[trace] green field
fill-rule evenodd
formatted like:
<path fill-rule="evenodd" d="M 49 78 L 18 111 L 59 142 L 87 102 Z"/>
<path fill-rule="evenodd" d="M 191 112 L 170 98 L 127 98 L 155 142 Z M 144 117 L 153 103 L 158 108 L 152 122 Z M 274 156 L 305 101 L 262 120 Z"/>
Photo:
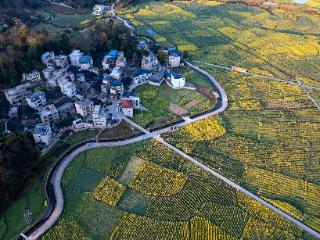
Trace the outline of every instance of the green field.
<path fill-rule="evenodd" d="M 41 239 L 186 239 L 218 239 L 222 236 L 226 239 L 270 239 L 271 235 L 275 239 L 291 239 L 297 237 L 308 239 L 313 239 L 296 227 L 261 205 L 242 194 L 232 189 L 192 164 L 192 163 L 155 142 L 151 141 L 147 141 L 114 149 L 107 148 L 91 150 L 76 157 L 68 167 L 64 175 L 62 184 L 65 198 L 65 207 L 62 215 L 57 224 Z M 140 164 L 135 172 L 135 176 L 125 177 L 129 182 L 115 207 L 95 198 L 93 192 L 99 182 L 97 175 L 113 179 L 119 182 L 124 182 L 122 176 L 129 161 L 136 161 L 140 158 L 152 168 L 156 168 L 160 170 L 150 172 Z M 166 195 L 161 192 L 163 181 L 167 184 L 166 189 L 176 189 L 177 193 Z M 170 180 L 166 177 L 167 173 L 183 179 L 177 189 L 177 182 Z M 149 191 L 144 187 L 149 177 Z M 112 187 L 103 190 L 112 193 Z M 134 168 L 135 163 L 131 162 L 129 167 Z M 139 180 L 143 174 L 146 178 Z M 89 182 L 85 179 L 96 179 Z"/>
<path fill-rule="evenodd" d="M 173 89 L 163 82 L 160 87 L 149 85 L 143 85 L 135 89 L 135 93 L 141 97 L 141 104 L 148 110 L 139 110 L 135 112 L 133 120 L 144 127 L 153 128 L 176 121 L 184 116 L 188 116 L 197 114 L 203 112 L 212 108 L 214 104 L 211 88 L 206 79 L 205 79 L 200 75 L 188 69 L 179 69 L 186 77 L 186 81 L 194 84 L 197 89 L 196 91 L 184 89 L 178 90 Z"/>
<path fill-rule="evenodd" d="M 164 135 L 170 142 L 230 178 L 265 198 L 285 211 L 295 216 L 314 228 L 320 230 L 319 202 L 316 196 L 320 190 L 319 173 L 320 165 L 318 159 L 320 138 L 319 113 L 301 87 L 276 82 L 264 79 L 218 70 L 204 64 L 199 66 L 213 74 L 227 92 L 230 107 L 220 117 L 226 131 L 225 135 L 217 139 L 196 139 L 189 136 L 200 136 L 212 133 L 213 129 L 208 128 L 204 121 L 202 131 L 186 133 L 190 130 L 182 130 L 170 135 Z M 177 2 L 165 4 L 151 2 L 138 5 L 136 10 L 125 15 L 138 29 L 138 34 L 147 35 L 146 29 L 151 29 L 157 34 L 154 38 L 163 46 L 176 46 L 180 50 L 189 52 L 190 59 L 230 66 L 241 66 L 253 72 L 295 81 L 296 77 L 304 83 L 318 87 L 320 74 L 319 61 L 320 46 L 317 35 L 320 24 L 320 17 L 302 12 L 291 12 L 273 8 L 272 14 L 258 7 L 251 7 L 244 4 L 226 4 L 213 1 L 207 2 L 199 1 L 197 2 Z M 319 91 L 310 90 L 315 99 L 319 99 Z"/>
<path fill-rule="evenodd" d="M 303 77 L 312 81 L 318 80 L 320 69 L 318 64 L 320 47 L 317 38 L 318 30 L 320 26 L 319 16 L 302 13 L 290 12 L 279 9 L 273 9 L 272 14 L 258 7 L 251 7 L 244 4 L 225 4 L 213 1 L 177 2 L 167 4 L 160 4 L 156 2 L 149 2 L 138 5 L 133 13 L 128 13 L 124 16 L 132 21 L 141 35 L 147 35 L 147 29 L 151 29 L 158 34 L 154 37 L 162 46 L 177 46 L 180 51 L 189 51 L 190 58 L 225 65 L 237 65 L 258 72 L 264 72 L 275 76 L 287 78 Z"/>

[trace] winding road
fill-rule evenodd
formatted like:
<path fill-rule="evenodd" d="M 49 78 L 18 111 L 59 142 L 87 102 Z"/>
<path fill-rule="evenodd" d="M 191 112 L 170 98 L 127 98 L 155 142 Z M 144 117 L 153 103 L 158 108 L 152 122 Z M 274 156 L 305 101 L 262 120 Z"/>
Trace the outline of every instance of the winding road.
<path fill-rule="evenodd" d="M 296 219 L 270 204 L 251 192 L 245 189 L 239 185 L 190 156 L 168 143 L 159 136 L 163 133 L 171 130 L 171 126 L 166 126 L 160 129 L 154 131 L 150 131 L 143 128 L 129 119 L 124 117 L 124 120 L 145 134 L 129 139 L 111 142 L 107 142 L 99 140 L 90 140 L 75 147 L 63 156 L 50 173 L 46 187 L 46 193 L 48 197 L 48 207 L 42 218 L 29 229 L 23 233 L 20 234 L 20 239 L 34 240 L 39 238 L 57 222 L 62 213 L 64 205 L 64 199 L 61 184 L 62 177 L 65 170 L 72 160 L 79 154 L 90 149 L 98 148 L 115 147 L 131 144 L 152 138 L 156 140 L 173 151 L 182 156 L 216 177 L 228 185 L 254 199 L 296 225 L 303 229 L 307 232 L 320 239 L 320 234 L 316 231 Z M 192 117 L 187 117 L 173 125 L 178 128 L 220 113 L 224 112 L 228 105 L 228 98 L 225 91 L 216 79 L 212 75 L 187 61 L 184 61 L 188 66 L 206 77 L 215 91 L 219 95 L 217 103 L 211 111 Z M 130 27 L 133 35 L 134 33 L 134 27 Z M 127 21 L 117 17 L 129 25 L 130 25 Z M 114 10 L 114 4 L 112 10 L 115 17 Z"/>

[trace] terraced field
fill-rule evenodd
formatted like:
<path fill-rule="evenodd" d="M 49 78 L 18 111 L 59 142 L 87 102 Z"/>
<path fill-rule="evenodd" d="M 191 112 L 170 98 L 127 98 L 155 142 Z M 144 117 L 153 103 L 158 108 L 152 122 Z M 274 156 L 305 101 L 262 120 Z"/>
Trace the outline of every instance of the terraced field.
<path fill-rule="evenodd" d="M 229 101 L 229 107 L 219 118 L 215 117 L 184 128 L 172 134 L 164 135 L 165 139 L 190 155 L 261 196 L 319 231 L 320 227 L 319 203 L 315 193 L 320 191 L 319 172 L 320 114 L 302 87 L 213 68 L 204 64 L 200 66 L 216 77 L 226 91 Z M 212 1 L 199 1 L 197 2 L 176 2 L 168 4 L 146 3 L 137 6 L 138 10 L 126 15 L 136 26 L 140 35 L 147 35 L 146 30 L 151 29 L 157 34 L 153 37 L 163 46 L 175 46 L 182 51 L 188 51 L 191 60 L 195 60 L 229 66 L 240 66 L 256 73 L 290 80 L 294 82 L 298 80 L 318 88 L 320 79 L 319 56 L 320 45 L 318 39 L 320 20 L 318 16 L 275 9 L 271 10 L 272 14 L 258 7 L 252 7 L 242 4 L 228 4 Z M 319 90 L 308 89 L 315 100 L 319 101 Z M 214 126 L 212 122 L 219 123 Z"/>
<path fill-rule="evenodd" d="M 250 238 L 267 239 L 271 236 L 276 238 L 289 239 L 300 237 L 304 239 L 313 239 L 297 227 L 263 206 L 224 184 L 197 167 L 187 160 L 163 146 L 153 141 L 147 141 L 115 149 L 107 148 L 90 150 L 77 156 L 68 167 L 63 178 L 63 185 L 65 200 L 65 206 L 63 214 L 56 225 L 44 235 L 42 239 L 173 239 L 246 239 Z M 134 174 L 128 174 L 127 164 L 135 169 Z"/>

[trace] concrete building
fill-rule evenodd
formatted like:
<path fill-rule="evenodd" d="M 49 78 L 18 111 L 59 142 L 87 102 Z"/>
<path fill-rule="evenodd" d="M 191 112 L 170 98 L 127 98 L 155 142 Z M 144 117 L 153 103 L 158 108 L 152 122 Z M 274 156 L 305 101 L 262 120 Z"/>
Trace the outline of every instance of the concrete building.
<path fill-rule="evenodd" d="M 32 71 L 32 72 L 25 74 L 27 73 L 23 73 L 22 75 L 22 79 L 21 81 L 22 83 L 29 82 L 37 82 L 41 80 L 41 76 L 39 71 L 35 70 Z"/>
<path fill-rule="evenodd" d="M 65 81 L 64 81 L 59 85 L 61 90 L 61 94 L 62 93 L 68 97 L 71 98 L 75 96 L 76 94 L 76 87 L 74 83 L 74 82 L 67 80 Z"/>
<path fill-rule="evenodd" d="M 49 105 L 48 105 L 41 110 L 40 115 L 41 121 L 45 124 L 51 123 L 55 123 L 59 121 L 60 120 L 59 113 L 55 105 L 51 104 Z"/>
<path fill-rule="evenodd" d="M 54 67 L 48 67 L 46 68 L 42 71 L 42 72 L 44 76 L 45 79 L 49 81 L 52 77 L 53 76 L 53 72 L 55 71 Z"/>
<path fill-rule="evenodd" d="M 37 124 L 32 133 L 33 135 L 34 141 L 37 143 L 42 143 L 48 146 L 52 142 L 53 136 L 53 134 L 51 128 L 49 124 L 44 124 L 41 123 Z"/>
<path fill-rule="evenodd" d="M 71 65 L 78 67 L 80 67 L 80 58 L 85 54 L 79 50 L 73 50 L 69 56 L 70 61 Z"/>
<path fill-rule="evenodd" d="M 121 101 L 121 108 L 124 115 L 128 117 L 133 117 L 133 102 L 131 100 L 123 99 Z"/>
<path fill-rule="evenodd" d="M 83 117 L 85 117 L 92 114 L 94 106 L 93 107 L 93 102 L 90 100 L 80 100 L 82 101 L 75 102 L 75 106 L 76 112 L 82 116 Z"/>
<path fill-rule="evenodd" d="M 101 92 L 106 94 L 110 92 L 111 83 L 112 79 L 109 75 L 105 74 L 104 75 L 102 81 L 101 88 Z"/>
<path fill-rule="evenodd" d="M 68 57 L 65 55 L 57 55 L 59 56 L 55 56 L 54 61 L 56 67 L 60 68 L 64 68 L 69 64 Z"/>
<path fill-rule="evenodd" d="M 45 93 L 40 91 L 31 94 L 27 96 L 26 97 L 27 104 L 33 109 L 35 110 L 39 110 L 44 106 L 46 105 L 46 100 Z"/>
<path fill-rule="evenodd" d="M 71 116 L 75 114 L 75 107 L 74 103 L 67 98 L 65 98 L 59 101 L 60 102 L 55 103 L 55 105 L 59 113 L 60 118 L 61 120 L 66 119 Z"/>
<path fill-rule="evenodd" d="M 27 90 L 30 85 L 27 82 L 26 84 L 22 84 L 12 88 L 4 90 L 5 95 L 8 101 L 11 105 L 15 105 L 23 103 L 27 94 L 28 94 L 28 90 Z"/>
<path fill-rule="evenodd" d="M 112 98 L 117 99 L 123 94 L 124 88 L 123 83 L 121 81 L 117 80 L 111 80 L 110 85 L 110 93 Z"/>
<path fill-rule="evenodd" d="M 140 84 L 148 81 L 148 80 L 151 76 L 152 75 L 152 71 L 143 69 L 141 68 L 136 68 L 135 71 L 133 79 L 135 85 L 136 84 Z"/>
<path fill-rule="evenodd" d="M 92 115 L 93 119 L 93 125 L 97 127 L 106 127 L 107 125 L 107 114 L 108 114 L 105 108 L 100 105 L 96 105 L 94 108 Z"/>
<path fill-rule="evenodd" d="M 87 55 L 83 55 L 79 60 L 81 70 L 88 70 L 92 68 L 93 66 L 93 61 L 92 57 Z"/>
<path fill-rule="evenodd" d="M 98 16 L 99 16 L 105 13 L 110 10 L 110 6 L 100 4 L 96 4 L 93 8 L 93 15 Z"/>
<path fill-rule="evenodd" d="M 179 67 L 180 65 L 181 60 L 181 56 L 180 52 L 179 52 L 175 50 L 176 51 L 173 51 L 169 52 L 169 66 L 172 68 Z"/>
<path fill-rule="evenodd" d="M 46 52 L 41 55 L 41 60 L 43 64 L 47 65 L 47 67 L 52 66 L 54 62 L 55 56 L 54 52 Z"/>
<path fill-rule="evenodd" d="M 127 62 L 126 57 L 118 57 L 116 61 L 116 67 L 123 67 L 127 66 Z"/>
<path fill-rule="evenodd" d="M 121 67 L 115 67 L 110 74 L 110 76 L 114 79 L 119 80 L 121 78 L 122 74 L 123 71 Z"/>
<path fill-rule="evenodd" d="M 144 40 L 140 40 L 138 43 L 137 48 L 140 50 L 148 50 L 149 47 L 147 42 Z"/>
<path fill-rule="evenodd" d="M 141 64 L 142 69 L 149 70 L 157 70 L 158 68 L 159 63 L 157 57 L 152 54 L 147 55 L 149 56 L 143 56 Z"/>

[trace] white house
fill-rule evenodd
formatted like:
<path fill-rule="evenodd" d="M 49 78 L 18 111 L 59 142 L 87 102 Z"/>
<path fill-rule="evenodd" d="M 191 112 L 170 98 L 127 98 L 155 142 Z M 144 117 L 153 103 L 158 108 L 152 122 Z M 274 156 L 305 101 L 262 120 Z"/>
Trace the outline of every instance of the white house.
<path fill-rule="evenodd" d="M 83 70 L 88 70 L 93 67 L 93 61 L 92 57 L 87 55 L 83 55 L 79 60 L 80 66 L 82 71 Z"/>
<path fill-rule="evenodd" d="M 168 75 L 170 76 L 170 81 L 171 85 L 175 88 L 180 88 L 185 86 L 186 80 L 185 82 L 185 77 L 181 74 L 176 73 L 172 72 Z"/>
<path fill-rule="evenodd" d="M 55 56 L 54 60 L 56 68 L 57 67 L 62 68 L 66 67 L 69 63 L 68 58 L 66 55 L 57 55 L 59 56 Z"/>
<path fill-rule="evenodd" d="M 121 101 L 121 108 L 124 115 L 128 117 L 133 117 L 133 102 L 131 100 L 123 99 Z"/>
<path fill-rule="evenodd" d="M 133 105 L 133 108 L 139 108 L 140 106 L 140 97 L 135 95 L 131 92 L 124 92 L 122 96 L 122 99 L 128 100 L 132 101 Z"/>
<path fill-rule="evenodd" d="M 38 123 L 32 133 L 33 135 L 34 141 L 37 143 L 43 143 L 48 146 L 52 142 L 53 134 L 51 128 L 49 124 L 45 124 L 39 123 L 39 125 Z"/>
<path fill-rule="evenodd" d="M 69 81 L 65 81 L 67 82 L 63 82 L 65 83 L 61 85 L 61 92 L 65 95 L 70 98 L 74 97 L 76 94 L 76 87 L 74 83 L 75 82 Z"/>
<path fill-rule="evenodd" d="M 97 4 L 93 7 L 93 15 L 98 16 L 99 16 L 110 10 L 110 7 L 105 5 Z"/>
<path fill-rule="evenodd" d="M 26 96 L 28 92 L 27 89 L 29 86 L 29 84 L 27 83 L 25 84 L 19 85 L 15 87 L 8 89 L 4 90 L 5 95 L 9 103 L 13 105 L 20 104 L 25 100 L 25 96 Z"/>
<path fill-rule="evenodd" d="M 43 123 L 46 124 L 51 123 L 55 123 L 59 121 L 60 120 L 59 113 L 55 105 L 51 104 L 43 108 L 40 113 L 40 117 Z"/>
<path fill-rule="evenodd" d="M 47 67 L 52 66 L 53 62 L 55 58 L 55 56 L 54 52 L 46 52 L 41 55 L 41 60 L 43 64 L 47 65 Z"/>
<path fill-rule="evenodd" d="M 122 72 L 122 68 L 120 67 L 115 67 L 110 74 L 110 78 L 111 77 L 114 79 L 119 80 L 121 78 Z"/>
<path fill-rule="evenodd" d="M 45 93 L 40 91 L 31 94 L 27 96 L 26 97 L 27 104 L 33 109 L 36 110 L 40 110 L 42 106 L 45 106 L 46 104 L 46 100 Z"/>
<path fill-rule="evenodd" d="M 106 127 L 107 125 L 107 110 L 106 112 L 105 108 L 101 107 L 101 105 L 96 105 L 94 108 L 92 115 L 93 119 L 93 125 L 97 127 Z"/>
<path fill-rule="evenodd" d="M 94 106 L 93 107 L 93 102 L 89 100 L 80 100 L 82 101 L 75 102 L 75 104 L 76 112 L 82 116 L 83 117 L 85 117 L 91 114 L 92 114 Z"/>
<path fill-rule="evenodd" d="M 70 53 L 72 54 L 69 54 L 69 58 L 71 63 L 71 65 L 78 67 L 80 67 L 80 58 L 85 54 L 79 50 L 74 50 Z"/>
<path fill-rule="evenodd" d="M 22 78 L 21 82 L 36 82 L 41 80 L 41 76 L 39 71 L 35 70 L 32 71 L 32 72 L 25 74 L 27 73 L 24 73 L 22 74 Z"/>

